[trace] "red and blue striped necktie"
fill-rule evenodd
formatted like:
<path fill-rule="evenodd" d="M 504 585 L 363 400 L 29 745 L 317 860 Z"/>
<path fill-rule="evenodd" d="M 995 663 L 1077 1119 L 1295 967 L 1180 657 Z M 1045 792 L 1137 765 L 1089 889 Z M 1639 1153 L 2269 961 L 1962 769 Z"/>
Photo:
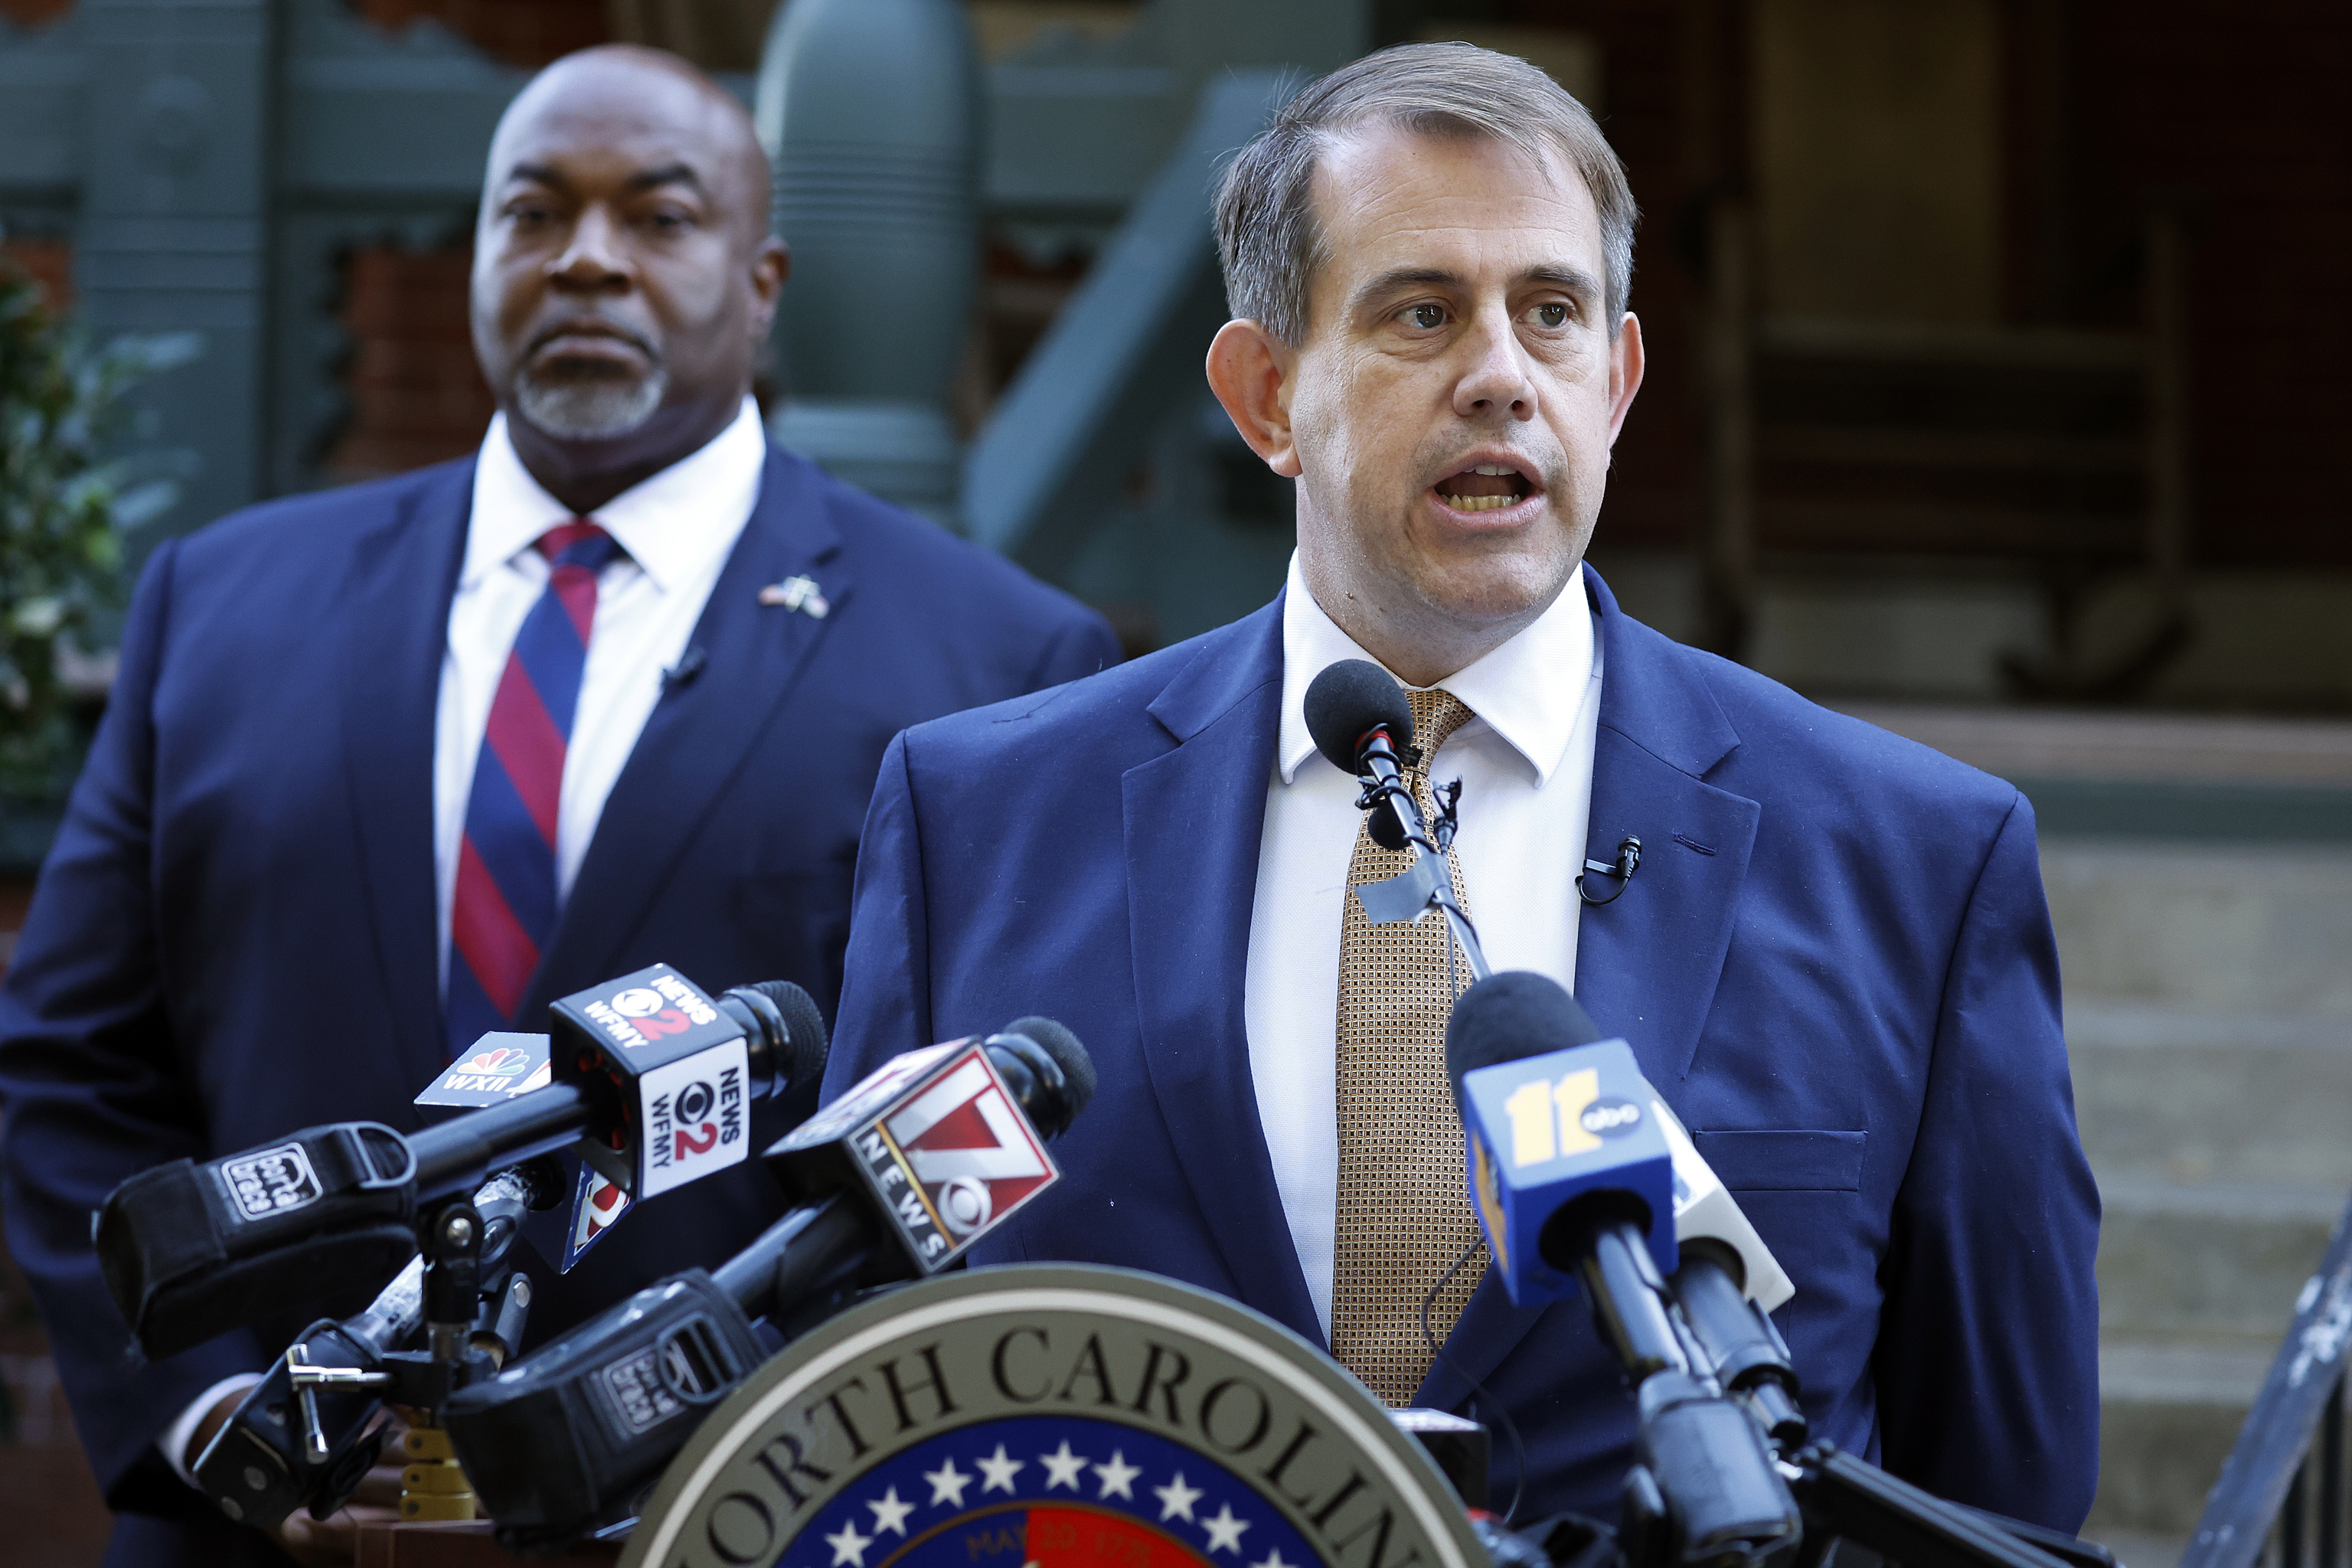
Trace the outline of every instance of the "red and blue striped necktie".
<path fill-rule="evenodd" d="M 535 545 L 552 563 L 547 587 L 524 621 L 497 687 L 471 785 L 455 886 L 445 1019 L 448 1049 L 453 1058 L 488 1031 L 510 1028 L 560 911 L 555 854 L 562 776 L 598 596 L 598 574 L 620 552 L 619 544 L 597 525 L 582 520 L 549 530 Z"/>

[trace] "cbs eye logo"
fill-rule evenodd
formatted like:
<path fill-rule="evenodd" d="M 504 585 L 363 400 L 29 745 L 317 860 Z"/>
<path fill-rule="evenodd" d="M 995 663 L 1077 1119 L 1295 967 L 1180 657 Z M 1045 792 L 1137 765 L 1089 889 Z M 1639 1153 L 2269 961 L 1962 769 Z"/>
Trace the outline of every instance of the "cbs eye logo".
<path fill-rule="evenodd" d="M 950 1230 L 961 1236 L 970 1236 L 986 1223 L 993 1213 L 992 1194 L 986 1182 L 969 1175 L 960 1175 L 950 1179 L 939 1191 L 936 1201 L 938 1209 Z"/>
<path fill-rule="evenodd" d="M 696 1080 L 680 1091 L 676 1105 L 677 1121 L 686 1123 L 701 1123 L 709 1117 L 716 1102 L 716 1095 L 710 1084 L 705 1081 Z"/>
<path fill-rule="evenodd" d="M 667 1005 L 656 991 L 643 987 L 634 987 L 616 994 L 609 1001 L 613 1009 L 626 1017 L 636 1018 L 649 1017 L 659 1012 Z"/>

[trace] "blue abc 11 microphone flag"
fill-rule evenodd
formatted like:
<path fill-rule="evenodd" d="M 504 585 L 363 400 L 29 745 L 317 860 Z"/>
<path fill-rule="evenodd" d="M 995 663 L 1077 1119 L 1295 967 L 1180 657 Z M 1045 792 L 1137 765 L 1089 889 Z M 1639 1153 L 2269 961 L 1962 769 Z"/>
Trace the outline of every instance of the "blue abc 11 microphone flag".
<path fill-rule="evenodd" d="M 1465 1153 L 1475 1207 L 1510 1298 L 1517 1305 L 1570 1297 L 1579 1291 L 1573 1276 L 1544 1261 L 1541 1229 L 1554 1216 L 1591 1194 L 1633 1194 L 1646 1209 L 1645 1239 L 1662 1275 L 1678 1267 L 1671 1152 L 1659 1120 L 1648 1110 L 1652 1092 L 1623 1040 L 1608 1040 L 1475 1069 L 1464 1077 Z"/>
<path fill-rule="evenodd" d="M 1570 1251 L 1557 1236 L 1547 1248 L 1546 1227 L 1576 1217 L 1634 1223 L 1661 1276 L 1671 1275 L 1679 1264 L 1675 1222 L 1677 1179 L 1668 1135 L 1651 1088 L 1623 1039 L 1598 1040 L 1588 1018 L 1555 983 L 1529 973 L 1495 974 L 1465 994 L 1449 1026 L 1447 1055 L 1464 1126 L 1466 1173 L 1476 1215 L 1509 1297 L 1517 1305 L 1569 1298 L 1580 1289 L 1574 1276 L 1544 1255 L 1565 1259 Z"/>

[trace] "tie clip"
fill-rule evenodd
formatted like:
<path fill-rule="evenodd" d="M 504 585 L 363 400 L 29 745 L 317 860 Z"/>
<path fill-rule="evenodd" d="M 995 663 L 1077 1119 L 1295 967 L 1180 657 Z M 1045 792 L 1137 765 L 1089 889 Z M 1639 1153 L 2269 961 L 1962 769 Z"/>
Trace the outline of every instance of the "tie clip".
<path fill-rule="evenodd" d="M 830 605 L 814 581 L 806 575 L 796 574 L 779 583 L 764 586 L 759 591 L 758 601 L 761 606 L 780 607 L 804 614 L 814 619 L 823 620 L 829 613 Z"/>

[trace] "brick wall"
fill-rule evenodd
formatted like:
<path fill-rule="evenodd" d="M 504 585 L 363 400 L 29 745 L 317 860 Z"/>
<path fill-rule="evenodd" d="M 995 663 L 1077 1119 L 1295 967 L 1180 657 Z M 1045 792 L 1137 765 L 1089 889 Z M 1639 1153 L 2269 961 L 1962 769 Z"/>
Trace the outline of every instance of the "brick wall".
<path fill-rule="evenodd" d="M 72 302 L 70 247 L 64 239 L 45 237 L 0 238 L 0 257 L 24 269 L 45 287 L 50 304 L 55 308 L 68 308 Z"/>
<path fill-rule="evenodd" d="M 52 21 L 64 15 L 71 8 L 72 0 L 0 0 L 0 18 L 22 27 L 32 27 Z"/>
<path fill-rule="evenodd" d="M 394 473 L 465 455 L 477 447 L 495 405 L 478 370 L 470 343 L 467 301 L 471 246 L 460 245 L 415 253 L 387 246 L 355 251 L 346 258 L 341 319 L 352 341 L 345 383 L 352 407 L 351 419 L 331 449 L 327 464 L 330 477 L 341 482 Z"/>
<path fill-rule="evenodd" d="M 343 300 L 338 315 L 352 341 L 345 383 L 352 411 L 325 462 L 329 477 L 341 482 L 398 472 L 470 453 L 477 447 L 495 405 L 474 362 L 467 318 L 470 245 L 459 244 L 420 253 L 387 245 L 355 251 L 345 258 Z M 613 38 L 604 0 L 356 0 L 362 16 L 393 30 L 428 16 L 509 64 L 530 68 Z"/>
<path fill-rule="evenodd" d="M 611 40 L 604 0 L 358 0 L 355 8 L 371 21 L 395 31 L 420 17 L 431 17 L 487 52 L 512 65 L 527 68 L 541 67 L 566 53 Z M 45 0 L 0 0 L 4 4 L 39 4 Z"/>

